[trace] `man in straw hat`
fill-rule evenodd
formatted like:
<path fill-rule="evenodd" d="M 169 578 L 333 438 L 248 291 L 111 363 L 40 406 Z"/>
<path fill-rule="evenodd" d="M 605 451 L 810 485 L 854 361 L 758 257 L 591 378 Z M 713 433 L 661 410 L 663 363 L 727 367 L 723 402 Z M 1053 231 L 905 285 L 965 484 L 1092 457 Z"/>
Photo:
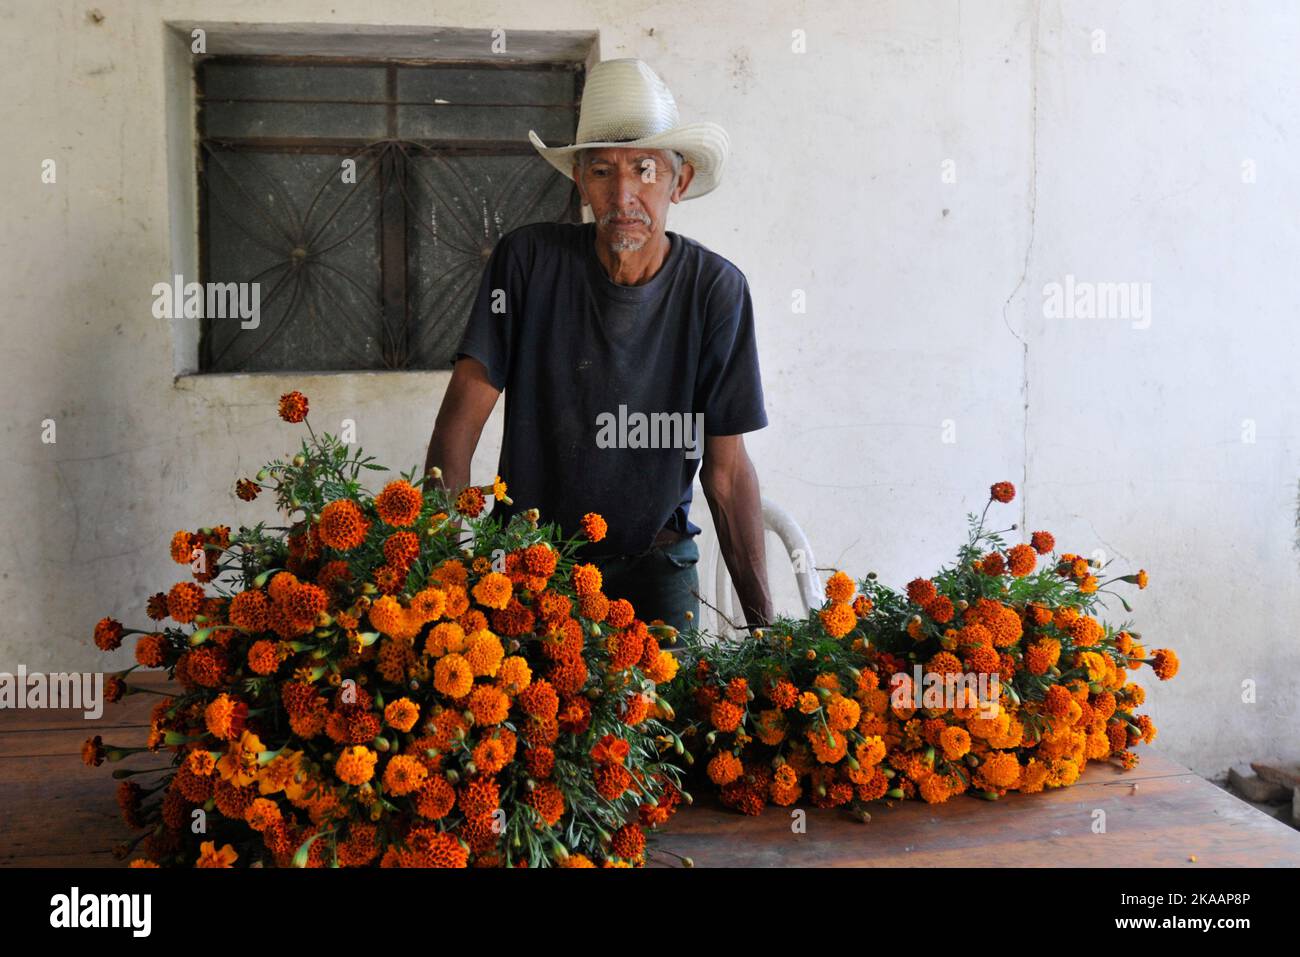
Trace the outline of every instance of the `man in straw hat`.
<path fill-rule="evenodd" d="M 705 195 L 718 186 L 730 143 L 724 129 L 712 123 L 680 124 L 674 98 L 658 75 L 640 59 L 613 59 L 595 64 L 586 80 L 574 145 L 548 147 L 530 130 L 530 140 L 547 162 L 574 181 L 594 220 L 580 224 L 535 223 L 502 235 L 488 261 L 431 438 L 426 467 L 439 466 L 447 486 L 457 490 L 470 482 L 470 463 L 483 427 L 502 390 L 506 396 L 504 432 L 498 472 L 509 485 L 511 502 L 496 502 L 493 513 L 505 517 L 535 506 L 567 536 L 578 535 L 585 512 L 598 512 L 609 525 L 605 539 L 584 545 L 578 555 L 601 568 L 605 596 L 630 600 L 643 621 L 659 618 L 681 630 L 699 620 L 697 527 L 687 518 L 697 469 L 748 625 L 771 621 L 759 485 L 742 436 L 767 424 L 758 361 L 751 299 L 745 275 L 725 258 L 666 227 L 668 205 Z"/>

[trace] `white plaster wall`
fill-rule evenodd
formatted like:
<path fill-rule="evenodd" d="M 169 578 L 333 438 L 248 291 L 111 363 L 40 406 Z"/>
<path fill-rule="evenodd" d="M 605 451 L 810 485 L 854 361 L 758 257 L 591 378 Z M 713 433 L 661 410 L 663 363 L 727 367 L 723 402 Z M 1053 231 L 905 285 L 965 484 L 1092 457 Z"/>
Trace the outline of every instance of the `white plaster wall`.
<path fill-rule="evenodd" d="M 0 209 L 0 315 L 6 335 L 0 365 L 6 453 L 0 471 L 6 519 L 0 550 L 0 671 L 123 667 L 127 654 L 100 655 L 88 639 L 102 614 L 142 624 L 144 597 L 179 580 L 166 548 L 175 529 L 272 517 L 233 498 L 233 480 L 296 443 L 298 433 L 273 415 L 279 393 L 301 388 L 324 428 L 353 417 L 364 448 L 398 469 L 421 463 L 447 373 L 184 377 L 187 334 L 150 314 L 150 292 L 186 246 L 184 204 L 170 209 L 164 22 L 353 23 L 600 32 L 599 56 L 643 56 L 667 79 L 686 118 L 711 118 L 727 126 L 735 149 L 720 190 L 672 210 L 668 227 L 700 240 L 744 269 L 754 293 L 771 426 L 747 439 L 765 491 L 803 522 L 821 565 L 876 572 L 897 586 L 950 560 L 993 480 L 1015 481 L 1020 497 L 998 515 L 1055 533 L 1063 549 L 1115 557 L 1124 570 L 1149 569 L 1151 588 L 1127 591 L 1149 645 L 1176 648 L 1184 670 L 1149 695 L 1163 750 L 1209 776 L 1246 757 L 1297 753 L 1297 437 L 1287 413 L 1296 408 L 1297 173 L 1300 13 L 1282 3 L 891 0 L 819 3 L 445 2 L 5 2 L 0 3 Z M 1045 319 L 1042 287 L 1070 274 L 1083 281 L 1151 283 L 1151 321 Z M 499 409 L 475 460 L 475 480 L 490 480 L 499 450 Z M 780 609 L 793 611 L 796 597 L 782 556 L 771 556 Z M 42 159 L 58 160 L 58 184 L 39 183 Z M 1241 703 L 1242 680 L 1258 682 L 1258 703 Z M 45 418 L 57 421 L 57 443 L 40 443 Z M 791 53 L 793 29 L 806 30 L 807 53 Z M 807 313 L 791 313 L 793 290 L 806 291 Z M 712 533 L 699 489 L 693 518 Z M 1254 160 L 1258 181 L 1242 183 L 1242 161 Z M 941 163 L 951 159 L 957 182 L 941 182 Z M 1095 29 L 1105 30 L 1106 53 L 1092 52 Z"/>

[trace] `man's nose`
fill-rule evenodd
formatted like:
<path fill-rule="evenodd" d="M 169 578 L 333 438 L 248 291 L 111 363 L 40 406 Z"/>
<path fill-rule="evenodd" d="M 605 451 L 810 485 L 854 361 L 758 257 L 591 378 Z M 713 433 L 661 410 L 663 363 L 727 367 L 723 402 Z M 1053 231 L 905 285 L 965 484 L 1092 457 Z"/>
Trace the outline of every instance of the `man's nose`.
<path fill-rule="evenodd" d="M 623 170 L 620 174 L 617 186 L 617 198 L 622 211 L 630 211 L 635 207 L 641 184 L 640 172 Z"/>

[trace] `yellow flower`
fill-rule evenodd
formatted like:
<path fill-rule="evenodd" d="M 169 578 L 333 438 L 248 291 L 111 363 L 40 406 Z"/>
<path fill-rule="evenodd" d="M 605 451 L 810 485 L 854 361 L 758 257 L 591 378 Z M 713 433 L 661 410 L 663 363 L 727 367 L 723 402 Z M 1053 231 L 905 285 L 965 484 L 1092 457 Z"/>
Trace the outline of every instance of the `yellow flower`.
<path fill-rule="evenodd" d="M 226 844 L 218 851 L 215 847 L 215 841 L 202 842 L 200 856 L 195 865 L 196 867 L 211 868 L 230 868 L 238 857 L 237 853 L 230 844 Z"/>

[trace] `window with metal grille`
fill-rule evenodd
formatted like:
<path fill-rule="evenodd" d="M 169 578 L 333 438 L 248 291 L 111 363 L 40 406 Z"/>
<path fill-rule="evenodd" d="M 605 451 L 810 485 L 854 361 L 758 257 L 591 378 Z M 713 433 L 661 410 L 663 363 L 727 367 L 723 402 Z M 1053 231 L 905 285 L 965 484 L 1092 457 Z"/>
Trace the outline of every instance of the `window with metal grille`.
<path fill-rule="evenodd" d="M 493 63 L 213 55 L 197 65 L 200 257 L 204 283 L 260 283 L 260 320 L 255 329 L 233 319 L 204 318 L 200 347 L 200 371 L 219 372 L 448 369 L 488 256 L 503 232 L 538 221 L 581 222 L 581 204 L 575 187 L 537 154 L 526 137 L 531 128 L 547 143 L 573 142 L 583 74 L 575 63 Z"/>

